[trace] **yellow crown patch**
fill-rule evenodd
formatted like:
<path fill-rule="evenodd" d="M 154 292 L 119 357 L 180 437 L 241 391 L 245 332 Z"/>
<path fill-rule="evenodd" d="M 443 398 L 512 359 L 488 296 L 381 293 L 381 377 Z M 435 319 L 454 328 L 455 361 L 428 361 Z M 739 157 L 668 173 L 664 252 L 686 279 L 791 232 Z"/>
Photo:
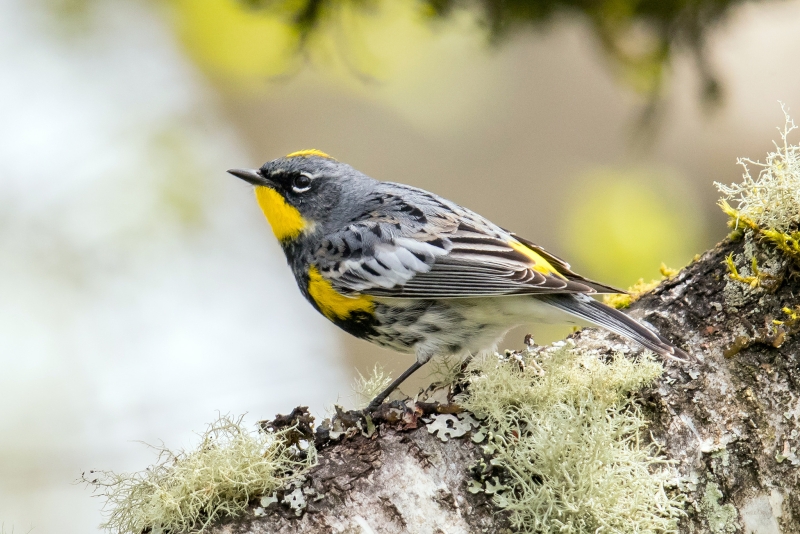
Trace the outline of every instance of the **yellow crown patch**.
<path fill-rule="evenodd" d="M 307 149 L 288 154 L 285 158 L 302 157 L 315 156 L 333 160 L 335 161 L 335 159 L 329 155 L 319 150 L 315 149 Z"/>

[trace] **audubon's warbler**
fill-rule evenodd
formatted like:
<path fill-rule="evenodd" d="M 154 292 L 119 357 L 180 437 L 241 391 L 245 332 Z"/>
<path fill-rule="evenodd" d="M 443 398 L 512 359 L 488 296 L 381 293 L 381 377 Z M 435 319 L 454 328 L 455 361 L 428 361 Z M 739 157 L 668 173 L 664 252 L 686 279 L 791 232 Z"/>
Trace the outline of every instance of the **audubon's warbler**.
<path fill-rule="evenodd" d="M 377 181 L 317 150 L 305 150 L 265 163 L 260 169 L 227 171 L 255 186 L 255 196 L 284 251 L 302 294 L 319 312 L 348 333 L 398 351 L 416 353 L 416 362 L 370 404 L 369 410 L 377 407 L 395 387 L 435 355 L 470 355 L 493 348 L 511 327 L 532 322 L 597 325 L 628 338 L 665 357 L 686 356 L 665 339 L 619 311 L 602 304 L 588 295 L 596 293 L 621 293 L 616 289 L 587 279 L 571 271 L 568 264 L 537 245 L 503 229 L 478 214 L 427 191 L 397 183 Z"/>

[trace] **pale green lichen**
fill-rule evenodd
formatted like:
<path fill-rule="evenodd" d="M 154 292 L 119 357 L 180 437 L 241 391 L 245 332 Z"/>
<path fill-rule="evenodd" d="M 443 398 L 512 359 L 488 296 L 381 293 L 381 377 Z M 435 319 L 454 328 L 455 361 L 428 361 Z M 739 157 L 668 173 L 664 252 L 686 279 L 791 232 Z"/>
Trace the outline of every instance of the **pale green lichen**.
<path fill-rule="evenodd" d="M 655 447 L 642 443 L 641 436 L 647 422 L 631 398 L 632 393 L 657 379 L 663 372 L 659 363 L 646 355 L 635 361 L 619 356 L 603 363 L 596 353 L 586 352 L 562 343 L 560 347 L 528 352 L 523 359 L 486 358 L 473 361 L 467 369 L 468 391 L 456 400 L 483 420 L 489 437 L 484 449 L 492 454 L 491 464 L 505 472 L 503 483 L 508 489 L 493 492 L 493 502 L 509 512 L 513 527 L 522 532 L 573 534 L 598 532 L 643 533 L 676 532 L 677 519 L 682 513 L 681 500 L 665 491 L 667 480 L 674 476 L 667 463 L 659 459 Z"/>
<path fill-rule="evenodd" d="M 708 482 L 701 502 L 701 508 L 708 524 L 709 529 L 712 534 L 724 534 L 737 532 L 738 527 L 738 512 L 733 504 L 720 505 L 719 501 L 724 497 L 717 484 L 713 482 Z"/>
<path fill-rule="evenodd" d="M 441 384 L 451 384 L 455 383 L 462 373 L 462 368 L 463 360 L 459 357 L 451 355 L 436 356 L 427 364 L 430 370 L 429 377 L 435 382 Z"/>
<path fill-rule="evenodd" d="M 351 387 L 356 399 L 356 409 L 363 409 L 380 393 L 392 382 L 392 377 L 384 371 L 383 367 L 376 363 L 370 374 L 366 377 L 357 370 L 358 377 L 355 378 Z"/>
<path fill-rule="evenodd" d="M 737 203 L 735 230 L 739 222 L 750 227 L 750 222 L 760 228 L 771 229 L 777 232 L 777 237 L 792 230 L 797 230 L 797 224 L 800 220 L 800 146 L 788 144 L 788 135 L 798 127 L 789 116 L 786 108 L 782 105 L 785 117 L 785 124 L 781 134 L 782 144 L 775 143 L 775 151 L 768 153 L 765 164 L 741 157 L 737 162 L 744 167 L 743 182 L 730 185 L 714 183 L 727 199 Z M 750 165 L 761 167 L 758 177 L 754 179 L 749 170 Z"/>
<path fill-rule="evenodd" d="M 712 463 L 712 470 L 717 471 L 720 467 L 724 469 L 730 466 L 730 455 L 726 447 L 719 450 L 711 453 Z"/>
<path fill-rule="evenodd" d="M 157 448 L 159 455 L 157 463 L 144 471 L 135 473 L 91 472 L 83 480 L 92 485 L 105 500 L 106 519 L 102 527 L 116 534 L 202 532 L 217 519 L 237 516 L 243 513 L 251 500 L 273 492 L 314 464 L 316 456 L 312 444 L 302 453 L 285 438 L 290 430 L 272 433 L 251 431 L 243 426 L 242 419 L 222 416 L 200 435 L 200 442 L 195 450 L 174 453 L 165 448 Z"/>
<path fill-rule="evenodd" d="M 782 105 L 786 121 L 781 132 L 782 143 L 775 143 L 775 151 L 767 154 L 766 164 L 746 159 L 739 159 L 745 170 L 742 182 L 730 185 L 715 183 L 724 196 L 719 205 L 730 218 L 728 224 L 732 230 L 730 237 L 734 240 L 744 239 L 743 254 L 729 255 L 725 260 L 729 280 L 724 289 L 726 303 L 735 308 L 743 306 L 760 293 L 771 292 L 781 284 L 784 271 L 788 260 L 800 267 L 800 146 L 789 144 L 788 136 L 797 127 L 788 114 L 786 108 Z M 763 167 L 755 180 L 748 170 L 751 165 Z M 735 203 L 737 207 L 732 207 L 728 201 Z M 772 247 L 763 247 L 762 243 Z"/>

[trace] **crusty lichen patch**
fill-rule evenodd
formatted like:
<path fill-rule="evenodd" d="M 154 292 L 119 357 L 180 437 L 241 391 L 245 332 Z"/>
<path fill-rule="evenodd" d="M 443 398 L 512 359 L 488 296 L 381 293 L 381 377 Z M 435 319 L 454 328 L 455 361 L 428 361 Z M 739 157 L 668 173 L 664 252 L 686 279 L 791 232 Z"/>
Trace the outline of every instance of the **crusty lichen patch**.
<path fill-rule="evenodd" d="M 722 506 L 719 501 L 724 497 L 717 484 L 713 482 L 708 482 L 701 502 L 701 508 L 707 522 L 709 530 L 712 534 L 725 534 L 737 532 L 738 527 L 738 513 L 734 505 L 729 503 Z"/>
<path fill-rule="evenodd" d="M 243 426 L 242 419 L 222 416 L 201 434 L 199 444 L 195 450 L 174 453 L 164 448 L 157 448 L 159 455 L 157 463 L 144 471 L 135 473 L 91 472 L 83 479 L 94 487 L 105 500 L 106 519 L 102 527 L 116 534 L 167 533 L 202 532 L 217 519 L 228 516 L 234 517 L 243 513 L 251 499 L 271 493 L 315 463 L 313 443 L 303 454 L 284 438 L 287 431 L 270 433 L 250 431 Z"/>
<path fill-rule="evenodd" d="M 468 390 L 457 401 L 483 421 L 487 428 L 484 450 L 492 454 L 491 463 L 505 474 L 502 480 L 487 480 L 486 492 L 491 493 L 496 504 L 509 512 L 513 526 L 521 532 L 551 533 L 628 532 L 676 532 L 677 519 L 682 513 L 680 500 L 665 490 L 666 482 L 672 475 L 666 463 L 658 458 L 656 449 L 641 442 L 646 420 L 630 397 L 633 392 L 652 382 L 662 374 L 662 366 L 646 355 L 636 361 L 620 356 L 603 363 L 596 353 L 583 351 L 563 342 L 547 349 L 534 349 L 513 358 L 488 358 L 472 361 L 467 370 Z"/>

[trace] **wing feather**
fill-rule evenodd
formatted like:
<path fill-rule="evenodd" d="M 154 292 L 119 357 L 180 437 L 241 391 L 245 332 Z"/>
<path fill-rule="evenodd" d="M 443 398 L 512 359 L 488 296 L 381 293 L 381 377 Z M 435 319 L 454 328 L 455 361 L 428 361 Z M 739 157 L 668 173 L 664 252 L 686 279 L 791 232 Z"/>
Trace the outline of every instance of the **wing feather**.
<path fill-rule="evenodd" d="M 313 258 L 321 274 L 342 292 L 397 298 L 456 298 L 532 294 L 587 293 L 616 291 L 606 286 L 590 281 L 572 272 L 568 264 L 535 244 L 517 237 L 470 211 L 437 198 L 427 197 L 410 209 L 405 201 L 384 198 L 379 201 L 384 211 L 376 218 L 373 211 L 365 210 L 365 219 L 353 221 L 344 229 L 326 237 Z M 396 211 L 386 211 L 388 206 L 397 206 Z"/>

